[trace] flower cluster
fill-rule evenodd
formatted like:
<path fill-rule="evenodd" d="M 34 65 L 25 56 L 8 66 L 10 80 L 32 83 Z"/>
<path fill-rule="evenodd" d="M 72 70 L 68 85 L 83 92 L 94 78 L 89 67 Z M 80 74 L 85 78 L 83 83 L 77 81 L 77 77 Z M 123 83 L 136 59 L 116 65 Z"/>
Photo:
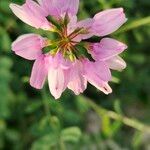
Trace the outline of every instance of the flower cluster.
<path fill-rule="evenodd" d="M 93 36 L 97 36 L 102 37 L 108 35 L 117 30 L 120 26 L 126 22 L 126 18 L 122 8 L 109 9 L 96 14 L 93 18 L 90 18 L 80 21 L 77 20 L 77 15 L 79 4 L 79 0 L 37 0 L 37 2 L 30 0 L 26 0 L 25 4 L 21 6 L 16 4 L 11 3 L 10 7 L 14 14 L 24 22 L 33 27 L 37 29 L 42 29 L 48 32 L 52 33 L 54 32 L 58 34 L 57 39 L 54 41 L 45 37 L 35 34 L 26 34 L 21 36 L 14 41 L 12 45 L 12 50 L 18 55 L 26 59 L 31 60 L 35 60 L 32 71 L 30 81 L 31 86 L 37 89 L 41 89 L 42 88 L 47 77 L 50 91 L 53 96 L 57 99 L 61 96 L 62 92 L 67 88 L 71 89 L 76 95 L 82 93 L 87 87 L 87 81 L 106 94 L 112 93 L 112 90 L 108 83 L 111 79 L 111 73 L 110 69 L 117 70 L 121 70 L 125 68 L 126 64 L 119 54 L 123 52 L 127 47 L 126 45 L 114 39 L 105 37 L 100 40 L 100 42 L 96 43 L 87 42 L 87 39 Z"/>

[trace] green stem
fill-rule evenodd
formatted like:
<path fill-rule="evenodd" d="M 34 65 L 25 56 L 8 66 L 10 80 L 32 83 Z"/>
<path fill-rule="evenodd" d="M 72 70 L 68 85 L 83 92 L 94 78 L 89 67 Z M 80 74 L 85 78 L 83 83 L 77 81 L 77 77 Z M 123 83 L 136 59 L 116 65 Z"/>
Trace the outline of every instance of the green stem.
<path fill-rule="evenodd" d="M 48 102 L 46 92 L 46 88 L 44 87 L 42 91 L 42 100 L 45 112 L 48 117 L 49 115 L 49 119 L 51 116 L 50 107 L 50 104 Z M 50 123 L 51 123 L 51 119 L 50 118 Z"/>
<path fill-rule="evenodd" d="M 66 148 L 64 142 L 60 139 L 59 143 L 60 147 L 60 150 L 66 150 Z"/>
<path fill-rule="evenodd" d="M 129 118 L 120 114 L 115 113 L 117 112 L 106 110 L 108 109 L 103 108 L 95 103 L 91 100 L 90 99 L 83 96 L 83 99 L 87 99 L 86 100 L 91 107 L 99 116 L 106 115 L 112 119 L 119 121 L 120 121 L 126 125 L 133 128 L 138 130 L 141 131 L 150 131 L 150 126 L 146 125 L 145 125 L 137 120 L 132 118 Z"/>
<path fill-rule="evenodd" d="M 114 33 L 114 35 L 118 34 L 131 30 L 139 27 L 145 25 L 150 24 L 150 16 L 140 19 L 135 20 L 122 27 L 121 29 Z"/>

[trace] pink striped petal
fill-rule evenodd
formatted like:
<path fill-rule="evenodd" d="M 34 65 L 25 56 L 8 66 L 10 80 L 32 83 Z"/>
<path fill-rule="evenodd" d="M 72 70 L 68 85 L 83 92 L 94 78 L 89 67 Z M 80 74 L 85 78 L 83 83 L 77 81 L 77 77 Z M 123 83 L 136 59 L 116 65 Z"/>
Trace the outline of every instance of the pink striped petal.
<path fill-rule="evenodd" d="M 83 28 L 83 32 L 80 33 L 82 34 L 80 34 L 73 39 L 73 40 L 78 42 L 82 40 L 83 39 L 87 39 L 93 36 L 93 32 L 92 34 L 91 30 L 93 23 L 93 19 L 89 18 L 81 21 L 80 21 L 76 24 L 76 28 Z"/>
<path fill-rule="evenodd" d="M 41 56 L 37 58 L 33 66 L 30 80 L 30 85 L 35 88 L 38 89 L 42 89 L 43 86 L 47 76 L 47 69 L 45 61 L 45 57 L 46 56 L 42 55 Z"/>
<path fill-rule="evenodd" d="M 72 16 L 76 15 L 78 10 L 79 4 L 79 0 L 38 0 L 39 3 L 42 7 L 47 12 L 47 16 L 49 15 L 59 18 L 63 16 L 67 13 Z"/>
<path fill-rule="evenodd" d="M 46 16 L 50 16 L 49 15 L 56 17 L 60 16 L 60 12 L 61 13 L 59 6 L 60 8 L 60 5 L 58 1 L 59 0 L 38 0 L 39 3 L 44 10 L 45 10 Z"/>
<path fill-rule="evenodd" d="M 90 52 L 95 60 L 103 60 L 103 61 L 111 58 L 112 57 L 113 57 L 121 53 L 126 49 L 127 49 L 127 46 L 124 44 L 116 40 L 109 38 L 104 38 L 99 42 L 101 43 L 97 43 L 93 44 Z"/>
<path fill-rule="evenodd" d="M 68 88 L 73 91 L 76 95 L 80 95 L 79 94 L 84 92 L 84 91 L 87 87 L 87 82 L 86 78 L 85 78 L 79 74 L 78 74 L 75 79 L 70 82 L 69 81 Z"/>
<path fill-rule="evenodd" d="M 79 95 L 80 93 L 84 93 L 83 92 L 87 87 L 87 82 L 86 77 L 85 79 L 82 75 L 82 70 L 81 66 L 82 67 L 80 62 L 78 61 L 74 63 L 71 69 L 71 76 L 68 86 L 69 89 L 73 91 L 76 95 Z"/>
<path fill-rule="evenodd" d="M 64 14 L 62 13 L 67 13 L 73 16 L 75 16 L 77 14 L 79 6 L 79 0 L 58 0 L 60 1 L 61 13 Z"/>
<path fill-rule="evenodd" d="M 59 67 L 65 70 L 69 69 L 71 67 L 72 63 L 68 60 L 63 58 L 62 54 L 61 53 L 57 53 L 54 58 L 53 56 L 51 59 L 50 65 L 54 66 L 52 67 L 56 69 Z"/>
<path fill-rule="evenodd" d="M 106 63 L 101 61 L 91 62 L 87 60 L 86 60 L 83 62 L 84 66 L 84 74 L 86 74 L 91 77 L 100 80 L 98 79 L 105 81 L 110 81 L 111 79 L 111 73 Z"/>
<path fill-rule="evenodd" d="M 20 6 L 16 4 L 11 3 L 10 6 L 11 9 L 16 16 L 24 22 L 28 24 L 33 27 L 37 28 L 37 29 L 39 28 L 46 29 L 46 30 L 51 28 L 50 24 L 49 23 L 45 17 L 45 13 L 42 9 L 38 4 L 31 0 L 27 0 L 26 3 L 21 6 Z"/>
<path fill-rule="evenodd" d="M 66 89 L 68 82 L 69 79 L 67 75 L 67 71 L 60 68 L 60 67 L 56 69 L 57 68 L 50 67 L 48 74 L 48 81 L 49 87 L 51 94 L 56 98 L 54 99 L 59 99 L 64 90 Z"/>
<path fill-rule="evenodd" d="M 42 54 L 42 49 L 44 46 L 45 39 L 40 36 L 36 34 L 27 34 L 23 35 L 17 38 L 12 44 L 12 50 L 18 55 L 26 59 L 33 60 L 37 58 L 38 56 Z"/>
<path fill-rule="evenodd" d="M 106 61 L 110 69 L 121 71 L 127 67 L 125 66 L 127 66 L 125 61 L 120 57 L 118 56 L 116 56 L 112 58 L 107 60 L 108 61 Z"/>
<path fill-rule="evenodd" d="M 94 18 L 95 21 L 93 25 L 93 28 L 92 28 L 95 35 L 100 36 L 104 36 L 110 34 L 115 31 L 127 21 L 127 20 L 124 13 L 122 8 L 118 8 L 114 9 L 109 9 L 101 12 L 95 15 Z"/>
<path fill-rule="evenodd" d="M 90 83 L 98 89 L 105 93 L 106 94 L 108 94 L 112 92 L 112 90 L 108 84 L 108 81 L 111 80 L 111 74 L 107 66 L 104 62 L 95 62 L 97 63 L 88 62 L 88 60 L 84 60 L 83 62 L 84 68 L 84 76 L 88 81 Z"/>
<path fill-rule="evenodd" d="M 90 83 L 96 87 L 98 89 L 107 95 L 112 93 L 112 89 L 111 88 L 107 82 L 96 82 L 93 80 L 91 80 Z"/>
<path fill-rule="evenodd" d="M 72 16 L 70 19 L 70 20 L 67 26 L 67 31 L 68 35 L 72 33 L 76 28 L 77 24 L 77 16 Z"/>

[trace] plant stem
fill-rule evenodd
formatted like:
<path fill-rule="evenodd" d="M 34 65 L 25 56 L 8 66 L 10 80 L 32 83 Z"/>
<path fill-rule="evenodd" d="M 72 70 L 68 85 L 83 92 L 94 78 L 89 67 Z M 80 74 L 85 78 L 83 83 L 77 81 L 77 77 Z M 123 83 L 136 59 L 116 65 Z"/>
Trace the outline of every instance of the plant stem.
<path fill-rule="evenodd" d="M 150 16 L 140 19 L 135 20 L 127 24 L 121 28 L 121 29 L 114 33 L 114 35 L 129 31 L 130 30 L 137 28 L 144 25 L 150 24 Z"/>
<path fill-rule="evenodd" d="M 106 110 L 108 109 L 102 108 L 102 107 L 98 105 L 90 99 L 86 97 L 82 96 L 83 98 L 84 99 L 85 99 L 94 111 L 97 112 L 97 113 L 99 116 L 106 115 L 112 119 L 119 121 L 120 121 L 124 124 L 128 126 L 138 130 L 141 131 L 150 131 L 150 126 L 144 124 L 135 119 L 131 118 L 129 118 L 120 114 L 115 113 L 117 112 Z"/>
<path fill-rule="evenodd" d="M 46 89 L 47 88 L 43 87 L 42 94 L 42 100 L 45 112 L 48 117 L 49 115 L 49 119 L 51 116 L 50 107 L 50 104 L 48 102 L 46 93 Z M 52 119 L 50 119 L 50 120 L 51 120 Z M 51 121 L 50 122 L 51 124 Z"/>

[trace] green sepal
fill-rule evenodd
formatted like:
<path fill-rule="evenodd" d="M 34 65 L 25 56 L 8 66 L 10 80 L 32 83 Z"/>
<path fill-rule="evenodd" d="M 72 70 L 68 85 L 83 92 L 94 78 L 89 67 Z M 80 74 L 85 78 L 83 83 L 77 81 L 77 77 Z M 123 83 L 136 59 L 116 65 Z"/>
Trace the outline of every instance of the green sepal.
<path fill-rule="evenodd" d="M 58 21 L 51 16 L 49 16 L 47 17 L 48 21 L 49 21 L 55 26 L 56 26 L 57 29 L 61 31 L 62 30 L 61 25 Z"/>
<path fill-rule="evenodd" d="M 51 45 L 49 46 L 48 46 L 44 48 L 42 49 L 44 50 L 42 50 L 44 54 L 48 53 L 53 50 L 58 48 L 57 47 L 56 45 Z"/>
<path fill-rule="evenodd" d="M 74 52 L 77 58 L 83 57 L 82 56 L 87 58 L 91 61 L 95 61 L 94 60 L 91 55 L 92 54 L 89 54 L 86 48 L 82 45 L 76 45 L 75 48 L 76 50 Z"/>
<path fill-rule="evenodd" d="M 69 17 L 68 13 L 66 13 L 64 19 L 64 24 L 66 28 L 70 20 Z"/>

